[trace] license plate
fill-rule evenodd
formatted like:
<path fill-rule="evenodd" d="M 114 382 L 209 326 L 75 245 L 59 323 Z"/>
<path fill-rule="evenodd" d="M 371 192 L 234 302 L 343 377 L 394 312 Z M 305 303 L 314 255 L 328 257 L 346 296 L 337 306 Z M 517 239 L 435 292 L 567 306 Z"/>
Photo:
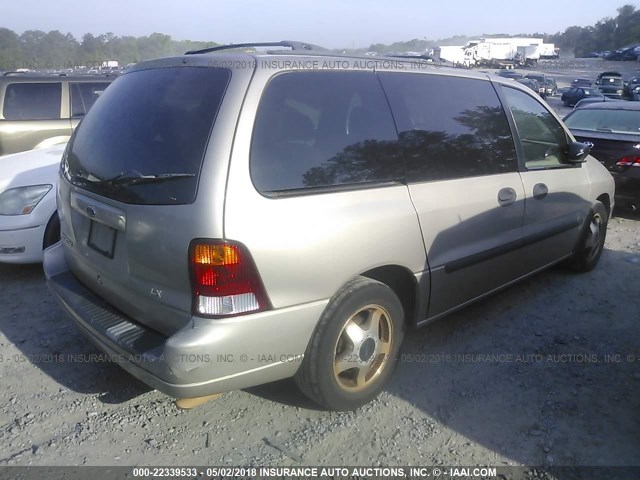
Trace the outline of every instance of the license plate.
<path fill-rule="evenodd" d="M 88 239 L 88 246 L 98 252 L 110 258 L 113 258 L 116 236 L 116 230 L 103 224 L 91 220 Z"/>

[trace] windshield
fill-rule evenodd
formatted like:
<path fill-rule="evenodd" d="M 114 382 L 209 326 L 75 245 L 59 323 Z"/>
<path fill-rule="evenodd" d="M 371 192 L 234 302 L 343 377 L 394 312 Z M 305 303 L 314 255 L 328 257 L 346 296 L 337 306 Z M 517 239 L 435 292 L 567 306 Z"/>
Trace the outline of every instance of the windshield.
<path fill-rule="evenodd" d="M 614 86 L 622 86 L 623 82 L 621 78 L 615 77 L 603 77 L 599 83 L 603 86 L 609 85 Z"/>
<path fill-rule="evenodd" d="M 564 120 L 565 124 L 571 129 L 629 134 L 640 135 L 640 111 L 626 110 L 583 109 L 575 111 Z"/>
<path fill-rule="evenodd" d="M 102 94 L 80 124 L 70 143 L 62 165 L 62 174 L 72 183 L 82 188 L 122 202 L 138 204 L 182 204 L 194 202 L 199 173 L 211 129 L 231 74 L 229 70 L 223 69 L 191 67 L 180 67 L 134 71 L 119 78 Z"/>

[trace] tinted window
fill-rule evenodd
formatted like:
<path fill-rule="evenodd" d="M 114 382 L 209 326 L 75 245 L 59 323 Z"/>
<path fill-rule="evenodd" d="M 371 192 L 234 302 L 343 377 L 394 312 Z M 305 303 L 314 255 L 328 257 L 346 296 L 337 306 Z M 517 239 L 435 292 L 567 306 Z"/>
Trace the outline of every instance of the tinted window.
<path fill-rule="evenodd" d="M 382 73 L 380 77 L 392 108 L 407 161 L 407 176 L 410 181 L 429 181 L 477 176 L 517 171 L 517 163 L 514 143 L 505 113 L 492 85 L 486 81 L 434 75 Z"/>
<path fill-rule="evenodd" d="M 528 94 L 505 86 L 503 90 L 513 116 L 524 152 L 526 165 L 529 168 L 554 167 L 567 162 L 566 151 L 567 140 L 565 131 L 560 124 L 544 106 Z"/>
<path fill-rule="evenodd" d="M 124 75 L 107 88 L 79 125 L 69 147 L 68 155 L 62 165 L 66 178 L 77 185 L 105 196 L 128 203 L 147 204 L 182 204 L 192 202 L 195 197 L 199 172 L 209 135 L 231 74 L 226 69 L 182 67 L 137 71 Z M 154 179 L 141 179 L 142 176 L 165 176 Z"/>
<path fill-rule="evenodd" d="M 109 84 L 105 82 L 100 82 L 98 83 L 70 83 L 71 99 L 71 107 L 72 117 L 83 116 L 91 107 L 97 99 L 104 91 Z"/>
<path fill-rule="evenodd" d="M 16 83 L 7 85 L 5 93 L 5 98 L 3 112 L 4 118 L 10 120 L 41 120 L 56 119 L 60 118 L 61 108 L 61 101 L 62 83 Z"/>
<path fill-rule="evenodd" d="M 272 79 L 265 90 L 259 106 L 252 139 L 250 164 L 252 180 L 259 191 L 264 192 L 387 181 L 402 177 L 402 165 L 395 127 L 382 90 L 374 74 L 370 72 L 346 72 L 324 71 L 320 72 L 296 72 L 281 74 Z"/>

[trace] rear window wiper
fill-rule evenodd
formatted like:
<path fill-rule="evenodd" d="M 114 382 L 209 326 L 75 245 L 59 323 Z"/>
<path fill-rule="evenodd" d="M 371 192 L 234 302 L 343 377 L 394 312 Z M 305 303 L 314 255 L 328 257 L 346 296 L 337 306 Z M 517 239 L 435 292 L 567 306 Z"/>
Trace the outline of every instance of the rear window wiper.
<path fill-rule="evenodd" d="M 111 178 L 98 181 L 97 183 L 112 185 L 132 185 L 141 184 L 160 183 L 177 179 L 195 177 L 195 174 L 187 173 L 177 173 L 157 174 L 145 175 L 138 172 L 124 172 Z"/>

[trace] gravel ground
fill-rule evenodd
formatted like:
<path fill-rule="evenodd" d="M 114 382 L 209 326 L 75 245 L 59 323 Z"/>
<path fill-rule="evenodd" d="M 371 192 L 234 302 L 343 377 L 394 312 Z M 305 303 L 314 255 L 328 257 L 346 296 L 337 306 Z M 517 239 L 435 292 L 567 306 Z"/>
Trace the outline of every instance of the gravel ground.
<path fill-rule="evenodd" d="M 113 364 L 90 358 L 99 352 L 86 342 L 48 293 L 40 266 L 0 266 L 0 465 L 416 465 L 640 465 L 640 300 L 638 285 L 640 266 L 640 217 L 625 213 L 610 222 L 606 246 L 599 266 L 589 274 L 576 275 L 559 268 L 547 271 L 436 323 L 408 334 L 394 378 L 385 392 L 372 403 L 352 413 L 335 413 L 318 410 L 287 381 L 231 393 L 190 411 L 179 411 L 169 398 L 146 387 Z"/>

